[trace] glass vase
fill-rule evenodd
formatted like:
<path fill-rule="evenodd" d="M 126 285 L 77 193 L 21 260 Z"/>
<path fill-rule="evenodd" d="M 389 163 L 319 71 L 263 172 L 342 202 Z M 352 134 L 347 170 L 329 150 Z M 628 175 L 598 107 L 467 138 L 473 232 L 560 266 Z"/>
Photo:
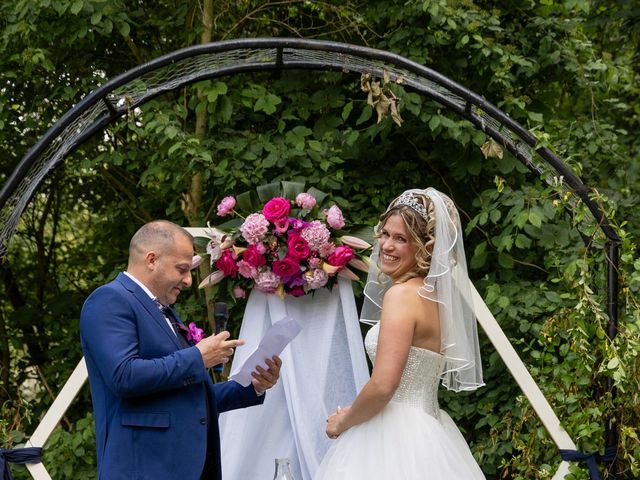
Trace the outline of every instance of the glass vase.
<path fill-rule="evenodd" d="M 291 471 L 291 461 L 287 458 L 280 458 L 275 460 L 275 471 L 274 475 L 273 480 L 295 480 Z"/>

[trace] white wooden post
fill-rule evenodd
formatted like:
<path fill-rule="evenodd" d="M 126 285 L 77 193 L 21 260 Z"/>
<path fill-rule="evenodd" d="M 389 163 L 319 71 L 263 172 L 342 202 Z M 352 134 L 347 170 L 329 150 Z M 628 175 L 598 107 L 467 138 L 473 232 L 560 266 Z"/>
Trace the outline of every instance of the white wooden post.
<path fill-rule="evenodd" d="M 559 449 L 576 449 L 574 442 L 562 427 L 558 418 L 536 383 L 485 303 L 472 282 L 470 283 L 474 306 L 474 311 L 480 324 L 516 381 L 526 396 L 540 419 Z M 569 462 L 562 461 L 553 478 L 555 480 L 564 479 L 569 472 Z"/>
<path fill-rule="evenodd" d="M 43 447 L 50 436 L 88 378 L 88 374 L 84 357 L 79 362 L 57 397 L 26 444 L 27 447 Z M 52 480 L 42 462 L 35 464 L 25 464 L 34 479 L 39 480 Z"/>

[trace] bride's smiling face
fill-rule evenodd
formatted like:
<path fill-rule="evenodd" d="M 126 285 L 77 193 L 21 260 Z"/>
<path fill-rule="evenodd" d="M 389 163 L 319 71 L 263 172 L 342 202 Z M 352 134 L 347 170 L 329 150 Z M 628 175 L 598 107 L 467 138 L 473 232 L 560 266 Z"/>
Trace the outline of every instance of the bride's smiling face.
<path fill-rule="evenodd" d="M 381 271 L 395 281 L 414 268 L 417 264 L 416 257 L 417 248 L 408 233 L 403 220 L 399 215 L 391 215 L 380 230 L 380 235 L 378 239 L 380 250 L 379 265 Z"/>

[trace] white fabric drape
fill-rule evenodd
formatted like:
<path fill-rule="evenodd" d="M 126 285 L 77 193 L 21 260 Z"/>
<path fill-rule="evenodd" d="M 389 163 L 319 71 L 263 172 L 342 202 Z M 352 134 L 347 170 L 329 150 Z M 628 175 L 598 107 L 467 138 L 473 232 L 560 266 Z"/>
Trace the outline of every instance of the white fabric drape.
<path fill-rule="evenodd" d="M 220 416 L 223 479 L 228 480 L 270 480 L 274 473 L 274 458 L 290 458 L 295 480 L 311 480 L 331 442 L 325 435 L 326 418 L 340 405 L 349 405 L 368 379 L 369 375 L 351 282 L 340 278 L 333 290 L 320 289 L 310 296 L 281 298 L 253 289 L 248 300 L 239 336 L 247 343 L 237 349 L 231 369 L 232 375 L 256 347 L 269 326 L 289 315 L 301 325 L 302 331 L 285 349 L 281 355 L 283 362 L 280 381 L 269 391 L 263 405 L 225 413 Z"/>

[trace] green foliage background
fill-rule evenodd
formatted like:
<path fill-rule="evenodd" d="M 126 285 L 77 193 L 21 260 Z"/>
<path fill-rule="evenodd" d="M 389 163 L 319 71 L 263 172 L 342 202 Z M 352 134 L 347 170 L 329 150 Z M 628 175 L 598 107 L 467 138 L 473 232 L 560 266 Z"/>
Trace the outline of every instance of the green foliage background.
<path fill-rule="evenodd" d="M 405 188 L 433 186 L 454 197 L 465 225 L 467 252 L 472 279 L 581 451 L 603 451 L 605 424 L 615 418 L 620 447 L 614 469 L 619 478 L 640 478 L 639 399 L 640 261 L 637 256 L 639 184 L 639 26 L 640 8 L 629 2 L 572 0 L 500 1 L 238 1 L 13 0 L 0 3 L 0 182 L 4 182 L 25 153 L 55 121 L 91 90 L 128 69 L 179 48 L 211 40 L 264 36 L 290 36 L 336 40 L 388 50 L 430 67 L 485 97 L 533 132 L 581 176 L 623 240 L 620 263 L 620 331 L 614 342 L 607 339 L 605 240 L 585 208 L 556 183 L 537 179 L 514 158 L 484 159 L 479 147 L 488 139 L 466 122 L 425 98 L 396 86 L 404 122 L 400 128 L 387 119 L 378 124 L 355 75 L 343 73 L 289 72 L 282 74 L 242 74 L 199 83 L 158 98 L 85 144 L 47 178 L 27 210 L 0 269 L 0 440 L 5 448 L 20 444 L 30 434 L 81 356 L 76 322 L 85 295 L 124 268 L 129 237 L 144 221 L 166 217 L 181 224 L 202 225 L 214 218 L 215 204 L 223 197 L 279 180 L 302 181 L 330 194 L 353 224 L 373 225 L 384 206 Z M 442 404 L 461 427 L 488 478 L 551 478 L 559 461 L 558 451 L 487 339 L 481 335 L 486 387 L 472 394 L 442 395 Z M 54 478 L 95 478 L 89 391 L 85 388 L 44 450 L 46 462 Z M 195 289 L 182 297 L 178 309 L 191 319 L 205 319 L 210 299 Z M 574 466 L 571 479 L 588 479 L 585 469 Z M 607 380 L 616 385 L 617 398 L 608 395 Z M 26 471 L 14 466 L 16 477 L 28 478 Z"/>

